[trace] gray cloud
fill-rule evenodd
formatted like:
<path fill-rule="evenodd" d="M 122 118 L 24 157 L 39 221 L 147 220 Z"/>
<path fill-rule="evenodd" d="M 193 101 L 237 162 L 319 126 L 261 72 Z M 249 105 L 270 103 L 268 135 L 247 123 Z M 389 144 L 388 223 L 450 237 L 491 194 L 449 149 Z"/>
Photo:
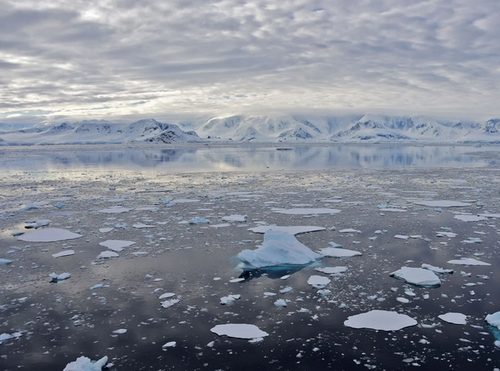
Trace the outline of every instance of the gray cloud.
<path fill-rule="evenodd" d="M 0 0 L 0 70 L 4 72 L 0 84 L 0 121 L 25 111 L 50 112 L 42 117 L 119 117 L 143 115 L 160 117 L 165 114 L 216 114 L 242 111 L 291 110 L 336 110 L 351 108 L 360 111 L 397 109 L 426 114 L 436 112 L 484 117 L 498 115 L 500 39 L 500 3 L 496 0 L 434 0 L 430 1 L 398 0 L 339 0 L 334 2 L 317 0 L 263 1 L 222 0 L 218 1 L 126 1 Z"/>

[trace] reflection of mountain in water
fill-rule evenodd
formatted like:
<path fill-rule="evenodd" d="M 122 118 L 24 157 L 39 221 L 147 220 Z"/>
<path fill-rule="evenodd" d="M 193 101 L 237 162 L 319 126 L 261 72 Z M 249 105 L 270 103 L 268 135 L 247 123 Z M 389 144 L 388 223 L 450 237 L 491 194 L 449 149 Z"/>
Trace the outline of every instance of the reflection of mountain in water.
<path fill-rule="evenodd" d="M 13 161 L 6 158 L 1 159 L 0 168 L 8 169 L 14 167 L 22 169 L 50 167 L 68 168 L 95 167 L 139 169 L 154 168 L 181 171 L 215 171 L 235 169 L 242 170 L 283 169 L 288 170 L 301 169 L 350 168 L 436 167 L 443 166 L 450 167 L 467 165 L 480 166 L 487 165 L 484 161 L 468 154 L 473 149 L 469 147 L 428 146 L 366 145 L 338 145 L 336 146 L 298 146 L 289 151 L 278 151 L 274 148 L 266 147 L 235 147 L 139 149 L 132 148 L 105 150 L 94 150 L 79 148 L 72 151 L 44 151 L 21 157 Z"/>

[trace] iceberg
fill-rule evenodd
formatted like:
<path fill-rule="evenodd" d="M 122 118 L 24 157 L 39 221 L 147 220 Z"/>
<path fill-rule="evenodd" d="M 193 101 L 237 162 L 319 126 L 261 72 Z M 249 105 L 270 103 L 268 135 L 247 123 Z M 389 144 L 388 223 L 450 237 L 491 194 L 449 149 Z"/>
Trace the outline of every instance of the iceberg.
<path fill-rule="evenodd" d="M 404 281 L 411 284 L 423 287 L 431 288 L 435 288 L 441 286 L 441 282 L 439 278 L 433 271 L 426 269 L 420 268 L 402 267 L 402 268 L 390 274 L 392 276 L 396 278 Z"/>
<path fill-rule="evenodd" d="M 417 325 L 417 321 L 407 315 L 401 314 L 396 312 L 381 310 L 374 310 L 349 317 L 344 323 L 345 326 L 359 329 L 362 328 L 387 331 L 395 331 L 407 327 Z"/>
<path fill-rule="evenodd" d="M 290 265 L 306 265 L 322 258 L 322 255 L 315 253 L 306 246 L 299 242 L 295 237 L 288 233 L 281 231 L 267 231 L 264 235 L 264 240 L 262 245 L 256 250 L 244 250 L 238 254 L 238 258 L 241 262 L 240 267 L 244 269 L 257 269 L 265 267 L 283 266 Z"/>
<path fill-rule="evenodd" d="M 108 357 L 106 356 L 102 358 L 97 361 L 93 361 L 86 357 L 82 356 L 75 361 L 71 362 L 67 364 L 63 371 L 101 371 L 108 361 Z"/>
<path fill-rule="evenodd" d="M 261 338 L 269 335 L 269 334 L 259 329 L 257 326 L 249 324 L 225 324 L 223 325 L 218 325 L 210 329 L 210 331 L 220 336 L 225 335 L 229 337 L 243 339 L 252 339 Z"/>

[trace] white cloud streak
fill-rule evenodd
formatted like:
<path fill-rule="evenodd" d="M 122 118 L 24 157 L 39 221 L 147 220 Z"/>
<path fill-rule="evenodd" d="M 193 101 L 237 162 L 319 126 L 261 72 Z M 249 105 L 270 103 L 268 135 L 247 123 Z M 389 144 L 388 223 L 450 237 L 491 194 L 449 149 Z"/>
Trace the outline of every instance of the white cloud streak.
<path fill-rule="evenodd" d="M 205 1 L 171 0 L 167 2 L 122 0 L 92 1 L 56 1 L 0 0 L 0 121 L 11 117 L 104 118 L 125 117 L 214 114 L 275 111 L 344 110 L 392 112 L 396 111 L 412 114 L 443 114 L 484 118 L 498 115 L 500 68 L 500 2 L 496 0 L 438 0 L 426 1 L 404 0 L 327 0 L 249 1 L 237 0 Z"/>

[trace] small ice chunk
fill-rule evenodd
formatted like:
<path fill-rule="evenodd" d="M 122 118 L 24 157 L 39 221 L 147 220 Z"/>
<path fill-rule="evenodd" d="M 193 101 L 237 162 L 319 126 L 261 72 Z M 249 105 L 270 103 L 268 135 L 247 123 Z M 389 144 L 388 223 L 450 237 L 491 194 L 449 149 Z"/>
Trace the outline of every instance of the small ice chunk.
<path fill-rule="evenodd" d="M 310 276 L 307 282 L 310 285 L 314 287 L 319 289 L 323 288 L 332 281 L 327 277 L 317 275 L 313 275 L 311 276 Z"/>
<path fill-rule="evenodd" d="M 351 228 L 345 228 L 347 229 L 342 229 L 338 231 L 341 233 L 362 233 L 360 232 L 362 231 Z"/>
<path fill-rule="evenodd" d="M 387 331 L 395 331 L 407 327 L 417 325 L 417 321 L 406 315 L 391 311 L 379 310 L 373 310 L 368 312 L 348 317 L 348 318 L 344 323 L 345 326 L 359 329 L 364 328 Z"/>
<path fill-rule="evenodd" d="M 491 325 L 492 326 L 497 327 L 500 331 L 500 311 L 499 311 L 492 314 L 488 314 L 485 319 L 487 323 Z"/>
<path fill-rule="evenodd" d="M 259 329 L 257 326 L 249 324 L 233 324 L 228 324 L 218 325 L 210 329 L 210 331 L 220 336 L 225 335 L 229 337 L 243 339 L 254 339 L 264 337 L 269 335 L 269 334 Z"/>
<path fill-rule="evenodd" d="M 471 206 L 471 204 L 469 203 L 461 202 L 457 201 L 441 200 L 431 200 L 427 201 L 418 201 L 414 202 L 414 204 L 419 205 L 433 207 L 439 207 L 443 208 L 450 207 L 460 207 Z"/>
<path fill-rule="evenodd" d="M 170 298 L 176 295 L 174 294 L 176 293 L 166 293 L 162 294 L 159 298 L 161 300 Z"/>
<path fill-rule="evenodd" d="M 434 272 L 434 273 L 445 274 L 452 274 L 454 271 L 451 269 L 444 269 L 439 267 L 433 266 L 429 264 L 423 263 L 420 268 L 427 269 Z"/>
<path fill-rule="evenodd" d="M 0 265 L 8 265 L 12 263 L 13 262 L 12 260 L 0 258 Z"/>
<path fill-rule="evenodd" d="M 196 217 L 189 220 L 188 223 L 193 225 L 198 224 L 208 224 L 211 222 L 207 219 L 199 217 Z"/>
<path fill-rule="evenodd" d="M 471 258 L 461 258 L 463 259 L 455 260 L 450 260 L 447 262 L 448 264 L 463 265 L 478 265 L 487 266 L 491 265 L 491 264 L 484 262 Z"/>
<path fill-rule="evenodd" d="M 107 240 L 98 244 L 102 246 L 106 247 L 111 250 L 118 252 L 122 251 L 124 247 L 128 247 L 136 242 L 131 241 L 119 240 Z"/>
<path fill-rule="evenodd" d="M 105 288 L 109 288 L 111 286 L 103 284 L 101 283 L 102 284 L 97 284 L 91 287 L 90 289 L 92 290 Z"/>
<path fill-rule="evenodd" d="M 294 215 L 333 215 L 341 212 L 342 211 L 337 209 L 323 208 L 294 208 L 290 209 L 276 208 L 271 209 L 275 212 L 283 214 Z"/>
<path fill-rule="evenodd" d="M 114 334 L 123 334 L 127 332 L 127 329 L 118 329 L 111 332 Z"/>
<path fill-rule="evenodd" d="M 409 299 L 402 297 L 397 297 L 396 300 L 402 303 L 409 303 L 410 301 Z"/>
<path fill-rule="evenodd" d="M 222 221 L 229 222 L 246 222 L 247 218 L 247 215 L 229 215 L 231 216 L 226 216 L 222 217 Z"/>
<path fill-rule="evenodd" d="M 52 254 L 53 259 L 54 258 L 57 258 L 67 256 L 73 255 L 75 254 L 74 250 L 65 250 L 58 253 Z"/>
<path fill-rule="evenodd" d="M 274 302 L 274 303 L 275 306 L 280 307 L 286 307 L 287 305 L 286 301 L 283 299 L 279 299 Z"/>
<path fill-rule="evenodd" d="M 394 237 L 398 239 L 408 240 L 410 236 L 406 235 L 395 235 Z"/>
<path fill-rule="evenodd" d="M 346 257 L 361 256 L 362 254 L 363 253 L 357 251 L 346 249 L 327 247 L 328 248 L 323 248 L 318 251 L 322 256 L 327 257 L 332 257 L 337 258 Z"/>
<path fill-rule="evenodd" d="M 162 349 L 171 348 L 176 346 L 176 341 L 172 341 L 165 343 L 162 347 Z"/>
<path fill-rule="evenodd" d="M 419 286 L 432 288 L 439 287 L 441 284 L 439 277 L 433 272 L 429 270 L 421 268 L 402 267 L 402 268 L 390 274 L 392 276 L 398 279 L 400 279 L 408 283 L 413 284 Z"/>
<path fill-rule="evenodd" d="M 65 273 L 57 274 L 53 272 L 49 275 L 52 279 L 51 282 L 53 282 L 57 283 L 57 282 L 69 279 L 71 276 L 71 274 L 69 273 Z"/>
<path fill-rule="evenodd" d="M 168 308 L 176 304 L 181 301 L 178 299 L 170 299 L 172 300 L 167 300 L 161 303 L 162 307 L 164 308 Z"/>
<path fill-rule="evenodd" d="M 68 231 L 68 230 L 57 228 L 46 228 L 27 234 L 18 237 L 18 240 L 28 242 L 54 242 L 59 241 L 70 240 L 82 237 L 82 235 Z"/>
<path fill-rule="evenodd" d="M 450 313 L 442 314 L 437 317 L 446 322 L 459 325 L 465 325 L 466 323 L 467 316 L 461 313 L 460 313 L 448 312 Z"/>
<path fill-rule="evenodd" d="M 119 256 L 116 252 L 112 251 L 102 251 L 97 257 L 97 259 L 104 259 L 115 258 L 119 257 Z"/>
<path fill-rule="evenodd" d="M 82 356 L 75 361 L 71 362 L 67 364 L 63 371 L 101 371 L 108 361 L 108 357 L 104 357 L 95 362 L 86 357 Z"/>
<path fill-rule="evenodd" d="M 134 226 L 133 227 L 137 229 L 153 228 L 157 227 L 155 225 L 151 225 L 142 223 L 136 223 L 132 225 Z"/>
<path fill-rule="evenodd" d="M 230 295 L 223 297 L 220 300 L 220 304 L 223 305 L 229 305 L 233 304 L 235 300 L 239 300 L 241 297 L 241 295 L 237 294 L 230 294 Z"/>
<path fill-rule="evenodd" d="M 264 243 L 256 250 L 244 250 L 237 255 L 243 264 L 243 268 L 257 269 L 264 267 L 290 265 L 306 265 L 322 258 L 320 254 L 315 253 L 306 246 L 301 243 L 293 236 L 287 233 L 280 231 L 267 231 L 264 236 Z"/>
<path fill-rule="evenodd" d="M 113 230 L 115 228 L 111 227 L 104 227 L 106 228 L 101 228 L 100 227 L 99 232 L 103 233 L 107 233 Z"/>

